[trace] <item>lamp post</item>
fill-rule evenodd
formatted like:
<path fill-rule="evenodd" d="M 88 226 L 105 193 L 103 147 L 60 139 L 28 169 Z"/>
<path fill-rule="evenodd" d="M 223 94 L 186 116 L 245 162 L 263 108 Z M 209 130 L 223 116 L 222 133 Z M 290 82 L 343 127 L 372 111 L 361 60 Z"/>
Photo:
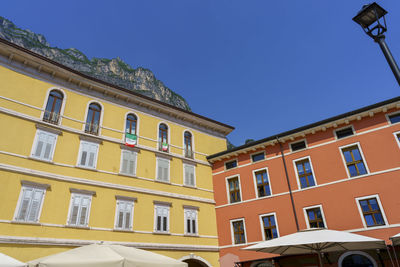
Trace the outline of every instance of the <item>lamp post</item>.
<path fill-rule="evenodd" d="M 385 16 L 388 12 L 385 10 L 375 2 L 371 4 L 364 5 L 360 12 L 352 19 L 361 26 L 366 34 L 373 38 L 375 42 L 379 44 L 386 59 L 397 81 L 400 86 L 400 70 L 385 41 L 385 36 L 384 34 L 387 30 Z"/>

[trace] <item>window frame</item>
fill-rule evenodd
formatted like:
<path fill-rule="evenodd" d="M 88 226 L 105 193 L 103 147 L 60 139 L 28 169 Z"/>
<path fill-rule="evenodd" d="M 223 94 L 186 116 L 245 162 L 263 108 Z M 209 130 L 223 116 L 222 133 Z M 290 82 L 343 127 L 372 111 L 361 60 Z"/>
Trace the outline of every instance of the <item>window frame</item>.
<path fill-rule="evenodd" d="M 254 186 L 256 199 L 260 199 L 267 198 L 273 196 L 273 194 L 271 186 L 271 180 L 269 174 L 268 167 L 264 167 L 259 169 L 253 170 L 252 170 Z M 265 170 L 267 174 L 269 187 L 270 191 L 270 195 L 259 197 L 258 194 L 258 185 L 256 177 L 256 173 L 262 171 Z"/>
<path fill-rule="evenodd" d="M 292 160 L 296 177 L 297 184 L 298 186 L 298 190 L 304 190 L 312 188 L 319 186 L 318 185 L 315 173 L 311 159 L 311 157 L 309 156 L 304 156 L 306 157 L 299 158 Z M 300 179 L 296 163 L 302 161 L 306 161 L 304 160 L 308 160 L 310 164 L 310 166 L 314 180 L 314 186 L 310 186 L 303 188 L 301 186 Z"/>
<path fill-rule="evenodd" d="M 247 244 L 247 237 L 246 228 L 245 219 L 244 217 L 242 218 L 233 219 L 229 220 L 230 224 L 231 236 L 232 245 L 235 246 L 242 246 Z M 235 241 L 235 234 L 233 224 L 235 222 L 239 222 L 237 221 L 242 221 L 243 225 L 243 229 L 245 242 L 244 243 L 240 243 L 236 244 Z"/>
<path fill-rule="evenodd" d="M 32 146 L 30 156 L 31 157 L 35 159 L 44 161 L 49 162 L 53 162 L 54 155 L 58 139 L 58 135 L 60 134 L 50 132 L 43 129 L 38 128 L 36 131 Z M 52 150 L 49 156 L 49 159 L 45 159 L 34 155 L 36 151 L 38 139 L 39 139 L 39 133 L 42 132 L 43 132 L 47 134 L 52 135 L 55 137 L 54 143 L 52 147 Z M 44 149 L 44 148 L 45 147 L 41 148 Z"/>
<path fill-rule="evenodd" d="M 102 125 L 103 121 L 104 113 L 104 106 L 99 101 L 93 100 L 87 103 L 86 109 L 83 121 L 82 130 L 85 133 L 94 136 L 101 136 Z M 85 131 L 87 122 L 87 117 L 89 112 L 89 108 L 91 104 L 95 104 L 99 105 L 101 109 L 100 114 L 98 130 L 97 134 L 92 133 L 88 132 Z"/>
<path fill-rule="evenodd" d="M 397 145 L 398 143 L 399 149 L 400 147 L 400 131 L 396 131 L 398 132 L 393 132 L 393 134 L 395 138 Z"/>
<path fill-rule="evenodd" d="M 186 163 L 184 161 L 183 166 L 183 185 L 185 186 L 192 187 L 196 187 L 196 164 L 192 164 Z M 193 174 L 194 182 L 193 180 L 194 184 L 192 185 L 190 185 L 185 183 L 186 179 L 185 175 L 186 173 L 185 169 L 186 167 L 187 166 L 193 166 Z"/>
<path fill-rule="evenodd" d="M 232 160 L 224 162 L 224 165 L 225 171 L 234 169 L 238 168 L 238 161 L 239 160 L 235 159 L 233 160 Z M 236 161 L 236 167 L 228 168 L 226 166 L 227 163 L 233 162 Z"/>
<path fill-rule="evenodd" d="M 114 226 L 114 230 L 125 231 L 133 231 L 133 227 L 134 209 L 135 201 L 134 199 L 130 200 L 120 197 L 116 197 L 116 202 L 115 215 Z M 130 202 L 132 205 L 130 220 L 130 226 L 127 228 L 123 228 L 125 227 L 120 228 L 118 227 L 119 211 L 118 207 L 120 202 Z"/>
<path fill-rule="evenodd" d="M 13 218 L 13 221 L 17 222 L 28 223 L 39 223 L 45 198 L 48 186 L 44 185 L 42 186 L 38 184 L 36 185 L 26 184 L 22 184 L 19 196 L 15 210 Z M 41 202 L 37 213 L 37 217 L 35 221 L 23 220 L 19 220 L 18 217 L 20 209 L 22 204 L 24 192 L 24 188 L 30 188 L 39 190 L 43 190 Z M 31 199 L 30 202 L 31 204 Z"/>
<path fill-rule="evenodd" d="M 293 153 L 306 150 L 308 147 L 307 139 L 306 138 L 302 138 L 304 139 L 301 139 L 291 142 L 288 144 L 291 152 Z M 303 140 L 305 144 L 305 148 L 300 149 L 296 150 L 293 150 L 292 148 L 292 144 L 297 144 L 295 143 L 303 142 Z"/>
<path fill-rule="evenodd" d="M 183 132 L 183 155 L 185 158 L 194 159 L 195 150 L 194 149 L 194 136 L 193 132 L 187 129 L 186 128 Z M 186 145 L 185 140 L 186 142 L 185 133 L 187 132 L 191 134 L 191 152 L 192 156 L 191 157 L 187 157 L 186 154 Z"/>
<path fill-rule="evenodd" d="M 267 241 L 265 234 L 264 227 L 263 217 L 270 216 L 274 216 L 275 222 L 275 226 L 277 233 L 278 236 L 276 237 L 279 238 L 280 236 L 278 222 L 276 214 L 276 212 L 269 212 L 271 213 L 260 214 L 259 217 L 261 229 L 263 240 L 263 241 Z M 270 240 L 275 239 L 273 238 L 271 239 L 267 239 Z"/>
<path fill-rule="evenodd" d="M 357 135 L 357 134 L 355 130 L 353 125 L 351 124 L 352 125 L 347 125 L 343 127 L 339 128 L 333 130 L 333 134 L 335 138 L 335 140 L 341 140 L 349 138 Z M 347 136 L 339 138 L 338 139 L 337 132 L 338 131 L 339 131 L 347 129 L 347 128 L 351 128 L 353 133 L 352 135 Z"/>
<path fill-rule="evenodd" d="M 360 144 L 360 142 L 354 142 L 356 143 L 347 144 L 343 146 L 338 147 L 346 172 L 348 176 L 348 178 L 356 178 L 365 176 L 370 174 L 370 171 Z M 353 146 L 357 146 L 359 150 L 361 156 L 363 160 L 364 165 L 367 172 L 367 173 L 359 175 L 353 176 L 351 176 L 348 168 L 346 160 L 344 156 L 343 149 L 345 149 Z"/>
<path fill-rule="evenodd" d="M 56 87 L 52 87 L 48 89 L 47 92 L 46 98 L 42 109 L 41 116 L 41 120 L 47 123 L 53 124 L 56 125 L 61 125 L 62 120 L 64 112 L 65 104 L 67 96 L 66 97 L 65 91 L 60 88 Z M 44 118 L 46 111 L 47 104 L 49 100 L 50 96 L 50 93 L 53 91 L 58 91 L 63 95 L 62 104 L 61 102 L 59 117 L 57 123 L 50 122 L 46 120 L 44 120 Z"/>
<path fill-rule="evenodd" d="M 305 221 L 306 223 L 307 229 L 318 229 L 316 228 L 311 228 L 309 219 L 308 215 L 307 210 L 312 209 L 319 208 L 321 213 L 322 218 L 324 225 L 324 229 L 328 229 L 327 220 L 326 220 L 322 205 L 323 204 L 317 204 L 319 205 L 308 206 L 303 208 L 303 212 L 305 217 Z"/>
<path fill-rule="evenodd" d="M 84 228 L 88 228 L 89 226 L 90 215 L 92 202 L 93 198 L 93 194 L 87 193 L 71 192 L 71 196 L 70 201 L 69 208 L 68 212 L 66 225 L 71 227 Z M 85 225 L 73 224 L 71 224 L 71 220 L 74 196 L 76 195 L 85 196 L 89 196 L 90 202 L 88 206 L 87 217 L 84 219 L 86 220 Z M 77 218 L 77 223 L 79 219 L 80 218 Z"/>
<path fill-rule="evenodd" d="M 266 160 L 266 155 L 265 151 L 260 151 L 250 154 L 250 159 L 252 163 L 260 162 Z M 258 155 L 260 154 L 263 154 L 264 156 L 264 158 L 260 160 L 256 161 L 253 160 L 253 156 Z"/>
<path fill-rule="evenodd" d="M 196 236 L 200 235 L 199 234 L 198 213 L 198 208 L 194 208 L 184 207 L 184 231 L 185 235 Z M 187 227 L 187 212 L 193 212 L 195 215 L 195 219 L 196 229 L 195 233 L 189 233 Z"/>
<path fill-rule="evenodd" d="M 91 170 L 95 170 L 97 167 L 98 156 L 100 145 L 100 144 L 96 142 L 92 142 L 87 140 L 82 139 L 81 138 L 80 143 L 78 154 L 76 166 L 80 168 L 90 169 Z M 94 166 L 92 167 L 90 167 L 83 165 L 80 164 L 81 160 L 82 152 L 82 143 L 88 143 L 93 144 L 97 146 L 97 149 L 94 161 Z"/>
<path fill-rule="evenodd" d="M 170 159 L 165 157 L 156 156 L 156 174 L 155 181 L 167 183 L 171 183 L 171 179 L 170 175 L 171 165 Z M 167 181 L 158 179 L 159 175 L 159 170 L 158 166 L 159 164 L 159 160 L 163 161 L 167 161 L 168 163 L 168 177 Z"/>
<path fill-rule="evenodd" d="M 119 174 L 123 175 L 136 177 L 137 167 L 138 153 L 135 151 L 131 149 L 121 148 L 120 165 L 120 167 Z M 135 158 L 134 166 L 133 171 L 135 173 L 131 174 L 123 172 L 123 168 L 122 170 L 123 164 L 123 155 L 124 151 L 126 151 L 134 154 Z"/>
<path fill-rule="evenodd" d="M 371 195 L 359 197 L 355 198 L 356 203 L 361 219 L 362 222 L 365 229 L 375 229 L 384 228 L 388 226 L 389 224 L 379 196 L 379 194 L 373 194 L 375 195 Z M 371 226 L 367 226 L 365 219 L 364 214 L 362 210 L 361 205 L 359 201 L 368 199 L 372 199 L 370 198 L 376 198 L 382 216 L 385 224 L 383 225 Z"/>
<path fill-rule="evenodd" d="M 164 153 L 169 153 L 170 151 L 170 145 L 171 147 L 170 138 L 170 127 L 166 122 L 162 121 L 161 120 L 158 124 L 157 129 L 157 150 Z M 167 129 L 167 141 L 168 147 L 167 151 L 163 151 L 162 148 L 162 143 L 160 143 L 160 128 L 161 124 L 162 124 L 166 125 Z"/>
<path fill-rule="evenodd" d="M 154 230 L 153 228 L 154 233 L 169 234 L 170 232 L 170 221 L 171 209 L 170 211 L 171 205 L 167 204 L 155 203 L 154 206 Z M 166 231 L 161 230 L 157 230 L 157 207 L 162 207 L 166 209 L 167 209 L 168 213 L 167 214 L 167 224 Z"/>
<path fill-rule="evenodd" d="M 241 187 L 240 176 L 239 174 L 234 174 L 236 175 L 230 175 L 232 176 L 225 177 L 226 190 L 227 196 L 227 200 L 228 204 L 232 204 L 239 203 L 243 202 L 242 191 Z M 240 201 L 232 202 L 230 200 L 229 182 L 229 181 L 227 180 L 238 177 L 236 178 L 238 178 L 239 189 Z"/>
<path fill-rule="evenodd" d="M 370 260 L 372 262 L 373 266 L 374 267 L 378 267 L 378 265 L 375 259 L 367 253 L 362 251 L 356 251 L 352 250 L 354 251 L 347 251 L 342 254 L 339 258 L 337 262 L 338 262 L 338 267 L 343 267 L 343 261 L 346 257 L 354 254 L 357 255 L 357 254 L 360 255 L 364 256 Z"/>
<path fill-rule="evenodd" d="M 389 125 L 394 125 L 400 123 L 400 122 L 394 123 L 391 122 L 389 116 L 396 115 L 400 115 L 400 111 L 396 111 L 389 113 L 385 114 L 385 116 Z"/>

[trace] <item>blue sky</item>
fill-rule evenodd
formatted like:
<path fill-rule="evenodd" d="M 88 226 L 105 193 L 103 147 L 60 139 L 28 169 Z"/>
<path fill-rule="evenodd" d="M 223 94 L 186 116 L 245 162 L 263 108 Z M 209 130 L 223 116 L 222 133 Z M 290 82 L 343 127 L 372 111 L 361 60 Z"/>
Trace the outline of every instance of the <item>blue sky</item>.
<path fill-rule="evenodd" d="M 379 47 L 350 19 L 369 1 L 353 0 L 338 0 L 332 1 L 310 0 L 305 1 L 291 0 L 272 1 L 258 0 L 179 0 L 113 1 L 4 1 L 0 15 L 10 19 L 18 26 L 43 34 L 51 45 L 63 48 L 75 47 L 90 57 L 120 58 L 134 67 L 140 66 L 151 69 L 167 86 L 184 97 L 194 112 L 237 127 L 228 137 L 234 145 L 241 145 L 247 138 L 259 139 L 400 95 L 400 89 Z M 394 56 L 400 65 L 400 0 L 383 0 L 378 2 L 390 13 L 386 16 L 388 25 L 387 42 Z"/>

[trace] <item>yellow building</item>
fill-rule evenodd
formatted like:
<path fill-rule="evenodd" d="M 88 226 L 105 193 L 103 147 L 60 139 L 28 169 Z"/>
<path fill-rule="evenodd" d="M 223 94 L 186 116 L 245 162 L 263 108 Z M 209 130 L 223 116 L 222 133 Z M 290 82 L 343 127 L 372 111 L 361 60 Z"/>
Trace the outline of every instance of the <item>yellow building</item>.
<path fill-rule="evenodd" d="M 82 245 L 101 242 L 126 245 L 149 250 L 188 262 L 192 266 L 218 266 L 218 245 L 211 168 L 205 156 L 227 149 L 225 136 L 232 131 L 232 127 L 89 77 L 4 40 L 0 39 L 0 183 L 0 251 L 22 261 L 27 261 Z"/>

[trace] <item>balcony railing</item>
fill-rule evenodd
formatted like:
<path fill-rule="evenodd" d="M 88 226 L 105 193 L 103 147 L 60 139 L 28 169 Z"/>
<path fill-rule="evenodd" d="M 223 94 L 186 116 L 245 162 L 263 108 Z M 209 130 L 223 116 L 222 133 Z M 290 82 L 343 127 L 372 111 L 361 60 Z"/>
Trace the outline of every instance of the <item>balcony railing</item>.
<path fill-rule="evenodd" d="M 98 124 L 86 123 L 85 128 L 85 132 L 90 134 L 97 135 L 98 135 L 99 126 Z"/>
<path fill-rule="evenodd" d="M 54 124 L 58 124 L 60 116 L 60 114 L 58 113 L 53 112 L 45 111 L 43 118 L 43 122 L 44 121 Z"/>
<path fill-rule="evenodd" d="M 168 152 L 169 152 L 169 144 L 165 143 L 159 142 L 159 151 Z"/>
<path fill-rule="evenodd" d="M 185 148 L 185 157 L 189 158 L 193 158 L 193 151 L 191 150 L 186 150 Z"/>

